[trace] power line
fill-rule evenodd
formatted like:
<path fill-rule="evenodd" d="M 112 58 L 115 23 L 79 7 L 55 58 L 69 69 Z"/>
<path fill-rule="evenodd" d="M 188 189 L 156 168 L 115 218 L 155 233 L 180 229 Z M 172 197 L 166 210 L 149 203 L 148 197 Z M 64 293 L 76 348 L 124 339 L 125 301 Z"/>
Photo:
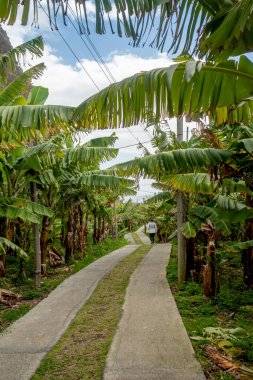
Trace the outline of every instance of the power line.
<path fill-rule="evenodd" d="M 87 48 L 106 76 L 109 81 L 109 83 L 113 83 L 110 81 L 112 80 L 115 84 L 116 80 L 106 64 L 95 46 L 89 37 L 85 29 L 83 27 L 82 30 L 84 35 L 85 35 L 93 49 L 99 58 L 109 75 L 110 75 L 111 79 L 109 79 L 103 68 L 96 58 L 93 53 L 84 40 L 81 35 L 76 28 L 76 27 L 68 15 L 68 18 L 70 21 L 72 25 L 79 35 Z M 44 8 L 40 2 L 39 4 L 41 8 L 48 18 L 53 25 L 55 29 L 59 34 L 62 39 L 68 48 L 79 63 L 81 67 L 92 82 L 98 91 L 100 91 L 100 89 L 82 63 L 72 48 L 68 43 L 64 37 L 59 30 L 56 24 L 51 20 L 49 15 Z M 138 144 L 135 145 L 142 145 L 142 144 L 139 140 L 130 129 L 131 128 L 126 128 L 138 143 Z M 76 16 L 73 10 L 69 4 L 68 3 L 68 7 L 70 10 L 72 15 L 78 23 L 78 24 L 80 28 L 80 25 Z"/>
<path fill-rule="evenodd" d="M 91 54 L 92 56 L 98 64 L 109 81 L 109 83 L 116 83 L 116 79 L 115 78 L 103 59 L 101 55 L 94 44 L 93 43 L 89 36 L 84 27 L 80 25 L 78 18 L 76 16 L 74 11 L 72 7 L 68 4 L 68 7 L 73 17 L 76 21 L 78 24 L 80 32 L 79 33 L 76 27 L 73 23 L 69 16 L 68 17 L 68 18 L 76 31 Z M 95 57 L 93 53 L 84 40 L 81 35 L 81 33 L 83 33 L 87 39 L 96 55 L 100 61 L 99 63 L 96 57 Z M 134 145 L 137 145 L 142 144 L 134 134 L 128 127 L 127 129 L 134 138 L 134 139 L 139 143 Z M 110 78 L 109 79 L 106 73 L 105 74 L 104 68 L 110 76 Z M 100 67 L 102 63 L 103 67 Z"/>
<path fill-rule="evenodd" d="M 115 149 L 123 149 L 135 146 L 139 145 L 140 143 L 138 141 L 138 144 L 132 144 L 127 146 L 123 146 Z M 140 144 L 143 144 L 144 144 L 152 142 L 152 140 L 148 140 L 150 141 L 146 141 Z"/>
<path fill-rule="evenodd" d="M 92 82 L 98 91 L 100 91 L 100 89 L 91 76 L 84 66 L 81 61 L 77 56 L 74 51 L 68 43 L 57 27 L 55 23 L 51 20 L 51 22 L 55 28 L 55 29 L 58 33 L 66 45 L 71 52 L 72 54 L 79 63 L 81 67 L 86 74 Z M 50 17 L 49 15 L 44 8 L 40 2 L 39 4 L 41 8 L 48 18 L 50 21 Z"/>
<path fill-rule="evenodd" d="M 112 74 L 100 55 L 95 46 L 90 39 L 85 31 L 82 31 L 83 35 L 84 34 L 91 46 L 91 49 L 83 38 L 81 32 L 81 30 L 79 31 L 69 16 L 67 16 L 70 22 L 77 33 L 88 50 L 101 69 L 108 80 L 110 84 L 116 81 Z M 70 6 L 69 4 L 68 7 L 73 17 L 78 24 L 80 30 L 80 26 L 77 17 L 76 17 L 74 12 Z M 93 53 L 92 49 L 94 50 L 95 54 Z M 97 54 L 98 58 L 96 56 Z"/>
<path fill-rule="evenodd" d="M 94 44 L 89 36 L 89 33 L 87 33 L 85 28 L 82 24 L 82 28 L 81 29 L 79 21 L 70 5 L 69 6 L 69 7 L 71 11 L 73 16 L 76 20 L 76 23 L 77 21 L 81 33 L 83 33 L 87 39 L 94 51 L 97 55 L 100 61 L 104 66 L 106 70 L 110 76 L 113 82 L 117 82 L 117 81 L 107 65 L 103 59 L 101 55 Z"/>

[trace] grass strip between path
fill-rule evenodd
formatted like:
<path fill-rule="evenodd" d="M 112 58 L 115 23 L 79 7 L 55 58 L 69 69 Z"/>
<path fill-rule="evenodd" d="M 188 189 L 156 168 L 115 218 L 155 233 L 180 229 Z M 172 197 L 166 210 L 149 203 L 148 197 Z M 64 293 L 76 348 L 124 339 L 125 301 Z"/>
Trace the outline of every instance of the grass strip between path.
<path fill-rule="evenodd" d="M 101 280 L 90 298 L 79 312 L 74 320 L 64 335 L 50 352 L 44 359 L 31 380 L 37 380 L 41 379 L 52 380 L 62 379 L 75 380 L 79 379 L 86 380 L 97 380 L 102 379 L 106 358 L 120 317 L 126 290 L 130 277 L 138 265 L 150 249 L 150 245 L 142 245 L 131 254 L 124 259 L 108 274 Z"/>
<path fill-rule="evenodd" d="M 137 233 L 132 233 L 132 235 L 136 244 L 143 244 L 142 240 L 141 239 Z"/>

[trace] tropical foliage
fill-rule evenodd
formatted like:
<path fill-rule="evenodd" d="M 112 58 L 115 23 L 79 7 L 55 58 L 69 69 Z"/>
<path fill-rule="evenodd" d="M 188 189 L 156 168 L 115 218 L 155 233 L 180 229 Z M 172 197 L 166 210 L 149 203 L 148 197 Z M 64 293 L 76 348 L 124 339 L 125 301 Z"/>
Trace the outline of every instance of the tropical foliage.
<path fill-rule="evenodd" d="M 139 46 L 148 39 L 151 45 L 161 50 L 165 49 L 175 53 L 179 52 L 184 55 L 197 54 L 201 57 L 206 56 L 210 59 L 223 59 L 232 55 L 238 55 L 244 52 L 252 51 L 253 47 L 251 39 L 253 24 L 253 11 L 251 5 L 251 0 L 222 1 L 218 0 L 177 0 L 173 1 L 167 0 L 136 1 L 128 0 L 121 1 L 115 0 L 101 0 L 92 2 L 96 16 L 96 33 L 103 34 L 109 29 L 120 37 L 124 34 L 133 40 L 134 45 Z M 33 21 L 36 26 L 39 22 L 39 12 L 41 7 L 47 12 L 52 29 L 57 27 L 57 16 L 62 13 L 63 23 L 67 24 L 67 14 L 73 11 L 68 2 L 62 1 L 41 2 L 28 0 L 23 2 L 0 0 L 0 21 L 13 25 L 20 16 L 22 25 L 29 23 L 29 13 L 33 17 Z M 87 6 L 85 1 L 75 0 L 75 10 L 80 22 L 80 33 L 90 32 Z M 116 12 L 117 16 L 115 26 L 109 15 Z M 86 23 L 86 29 L 81 27 L 82 23 Z M 21 12 L 17 11 L 22 8 Z"/>
<path fill-rule="evenodd" d="M 44 105 L 48 95 L 48 89 L 38 86 L 32 86 L 31 80 L 43 74 L 44 64 L 40 64 L 23 72 L 17 66 L 20 61 L 29 54 L 41 56 L 43 51 L 43 40 L 39 37 L 10 51 L 0 57 L 1 76 L 0 109 L 0 136 L 0 218 L 0 278 L 5 275 L 6 254 L 18 256 L 23 269 L 23 261 L 29 258 L 34 251 L 35 259 L 36 285 L 40 286 L 40 271 L 46 273 L 48 264 L 54 266 L 85 256 L 88 234 L 93 234 L 93 243 L 96 244 L 112 233 L 113 217 L 111 207 L 114 201 L 122 194 L 135 194 L 134 181 L 103 173 L 100 169 L 100 163 L 115 158 L 118 152 L 113 146 L 117 137 L 113 134 L 109 137 L 94 139 L 82 144 L 75 141 L 74 129 L 71 124 L 73 109 L 69 107 Z M 36 243 L 32 249 L 32 240 Z M 20 273 L 24 276 L 24 269 Z"/>

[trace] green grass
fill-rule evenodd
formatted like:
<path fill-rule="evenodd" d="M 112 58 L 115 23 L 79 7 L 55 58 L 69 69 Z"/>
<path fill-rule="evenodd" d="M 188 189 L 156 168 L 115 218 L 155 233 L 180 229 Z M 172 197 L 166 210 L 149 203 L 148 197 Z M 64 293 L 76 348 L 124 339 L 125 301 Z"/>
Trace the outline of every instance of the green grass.
<path fill-rule="evenodd" d="M 70 271 L 63 271 L 64 267 L 58 268 L 48 268 L 47 276 L 42 277 L 41 288 L 37 289 L 34 289 L 34 282 L 32 277 L 33 275 L 33 267 L 32 258 L 26 265 L 26 272 L 28 277 L 21 279 L 17 278 L 18 269 L 17 264 L 17 258 L 13 257 L 8 257 L 7 268 L 7 274 L 6 278 L 0 279 L 0 287 L 10 290 L 17 294 L 21 297 L 21 301 L 12 309 L 2 305 L 0 305 L 0 333 L 4 330 L 12 323 L 24 315 L 41 300 L 63 281 L 67 278 L 101 257 L 127 244 L 126 239 L 111 240 L 113 239 L 106 239 L 106 240 L 97 245 L 88 245 L 85 257 L 81 260 L 72 262 L 72 266 Z"/>
<path fill-rule="evenodd" d="M 141 239 L 137 233 L 132 233 L 132 235 L 136 244 L 143 244 L 142 240 Z"/>
<path fill-rule="evenodd" d="M 220 349 L 221 354 L 232 355 L 234 360 L 238 361 L 249 368 L 253 360 L 253 290 L 245 289 L 242 282 L 242 270 L 240 260 L 240 256 L 229 254 L 226 258 L 228 261 L 223 265 L 221 276 L 222 281 L 220 293 L 216 299 L 211 300 L 203 298 L 202 284 L 197 284 L 193 282 L 188 282 L 178 289 L 177 282 L 177 259 L 176 257 L 177 247 L 173 245 L 173 249 L 167 271 L 167 277 L 175 298 L 180 313 L 189 336 L 202 336 L 204 327 L 211 327 L 231 328 L 240 327 L 245 329 L 247 334 L 245 337 L 237 342 L 233 342 L 233 349 L 229 353 Z M 203 344 L 210 344 L 218 348 L 218 339 L 211 339 L 211 341 L 196 341 L 192 340 L 196 355 L 204 370 L 207 379 L 235 379 L 232 375 L 226 374 L 217 367 L 213 366 L 210 360 L 204 355 Z"/>
<path fill-rule="evenodd" d="M 102 279 L 88 301 L 80 311 L 64 335 L 42 362 L 32 379 L 33 380 L 52 380 L 65 379 L 72 380 L 76 379 L 89 380 L 95 380 L 102 379 L 107 354 L 121 314 L 126 289 L 131 275 L 146 254 L 150 250 L 149 246 L 142 245 L 130 255 L 124 259 L 108 274 Z"/>

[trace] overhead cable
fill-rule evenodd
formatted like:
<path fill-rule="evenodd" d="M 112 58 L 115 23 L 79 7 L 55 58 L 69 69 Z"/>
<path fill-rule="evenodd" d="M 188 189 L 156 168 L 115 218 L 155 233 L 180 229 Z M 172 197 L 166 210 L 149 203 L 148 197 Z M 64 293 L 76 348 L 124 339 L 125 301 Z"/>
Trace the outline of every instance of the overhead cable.
<path fill-rule="evenodd" d="M 94 59 L 101 69 L 108 80 L 110 84 L 115 82 L 115 79 L 113 78 L 111 73 L 109 69 L 104 62 L 102 58 L 97 51 L 98 50 L 94 50 L 94 49 L 93 45 L 91 45 L 91 49 L 88 45 L 84 39 L 82 35 L 78 30 L 76 26 L 73 22 L 69 16 L 67 16 L 71 24 L 81 39 L 85 46 L 88 50 Z M 78 20 L 75 15 L 72 9 L 69 4 L 70 13 L 71 12 L 73 17 L 75 18 L 76 22 L 78 22 Z M 83 33 L 87 39 L 88 36 L 84 31 Z M 89 41 L 90 45 L 92 41 L 89 38 Z M 93 50 L 95 51 L 95 54 L 94 53 L 92 50 Z M 97 59 L 96 54 L 95 56 L 96 53 L 98 57 Z"/>
<path fill-rule="evenodd" d="M 76 54 L 72 48 L 68 43 L 57 27 L 55 23 L 51 20 L 51 22 L 55 28 L 55 29 L 58 33 L 66 45 L 71 52 L 72 54 L 79 63 L 81 67 L 86 74 L 92 82 L 98 91 L 100 91 L 100 89 L 87 70 L 84 66 L 80 59 L 78 58 Z M 40 6 L 43 11 L 50 20 L 50 16 L 49 15 L 44 8 L 40 2 L 39 4 Z"/>

